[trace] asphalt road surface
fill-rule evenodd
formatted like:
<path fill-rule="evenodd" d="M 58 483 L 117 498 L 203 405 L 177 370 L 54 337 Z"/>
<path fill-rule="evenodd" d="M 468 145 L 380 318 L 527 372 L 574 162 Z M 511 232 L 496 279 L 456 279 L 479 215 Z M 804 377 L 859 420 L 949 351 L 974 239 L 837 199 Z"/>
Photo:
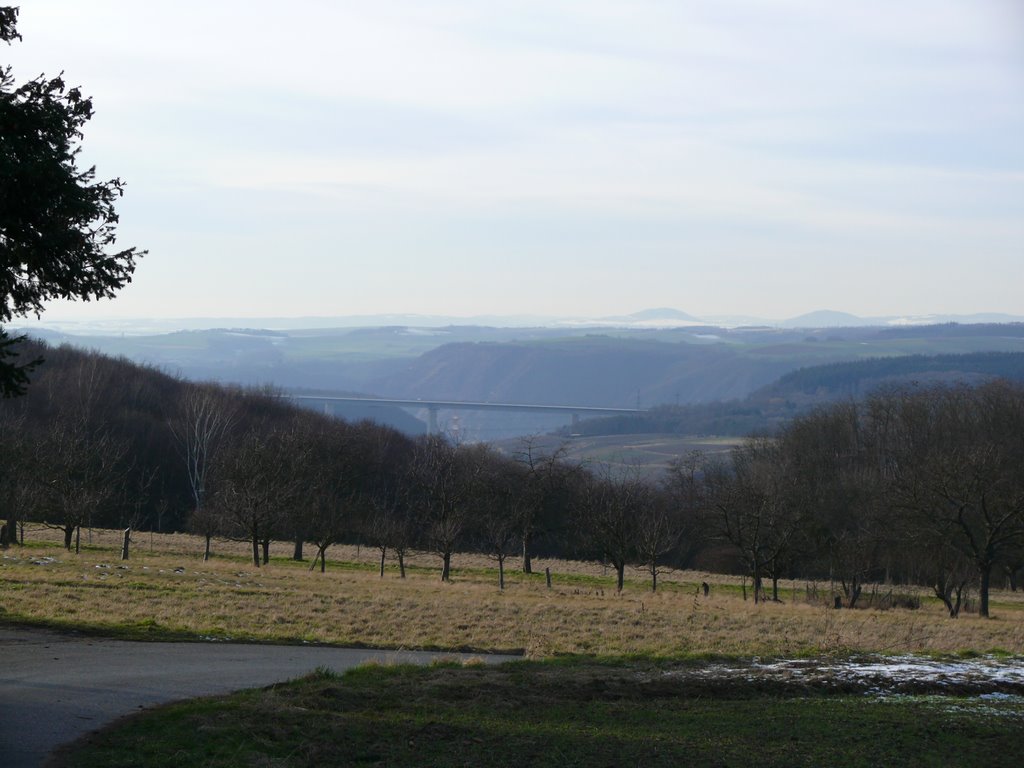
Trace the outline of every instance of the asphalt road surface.
<path fill-rule="evenodd" d="M 321 666 L 339 671 L 367 661 L 427 663 L 440 657 L 474 657 L 495 663 L 514 657 L 294 646 L 278 646 L 223 643 L 157 643 L 120 641 L 24 629 L 0 628 L 0 766 L 7 768 L 37 768 L 55 748 L 140 709 L 177 700 L 264 686 L 302 676 Z"/>

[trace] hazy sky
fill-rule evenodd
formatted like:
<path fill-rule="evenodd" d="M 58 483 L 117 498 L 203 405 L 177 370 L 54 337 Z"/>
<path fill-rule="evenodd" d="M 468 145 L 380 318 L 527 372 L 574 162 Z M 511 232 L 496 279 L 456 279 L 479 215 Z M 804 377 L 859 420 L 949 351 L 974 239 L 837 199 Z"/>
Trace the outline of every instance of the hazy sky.
<path fill-rule="evenodd" d="M 381 313 L 602 315 L 668 305 L 699 315 L 740 313 L 782 318 L 825 307 L 864 315 L 996 311 L 1024 314 L 1024 4 L 1018 0 L 630 0 L 361 0 L 225 1 L 23 0 L 19 25 L 24 41 L 1 50 L 19 78 L 60 72 L 94 98 L 96 116 L 87 127 L 82 158 L 103 176 L 125 179 L 119 244 L 149 248 L 132 284 L 111 303 L 51 307 L 49 316 L 130 317 L 333 315 Z"/>

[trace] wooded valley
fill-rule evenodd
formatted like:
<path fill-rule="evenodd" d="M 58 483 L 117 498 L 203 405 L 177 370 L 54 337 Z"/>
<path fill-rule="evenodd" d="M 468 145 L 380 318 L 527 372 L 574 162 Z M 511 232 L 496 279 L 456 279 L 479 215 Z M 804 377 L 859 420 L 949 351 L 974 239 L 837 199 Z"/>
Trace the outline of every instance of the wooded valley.
<path fill-rule="evenodd" d="M 0 494 L 5 512 L 5 542 L 12 544 L 23 521 L 43 522 L 63 530 L 65 547 L 75 550 L 83 526 L 165 531 L 190 530 L 206 537 L 208 556 L 215 556 L 218 539 L 249 541 L 254 565 L 265 564 L 270 541 L 294 541 L 294 552 L 325 569 L 328 547 L 341 541 L 377 547 L 381 564 L 419 550 L 437 554 L 442 579 L 448 578 L 453 557 L 469 551 L 491 555 L 503 573 L 507 560 L 528 571 L 536 554 L 603 560 L 615 569 L 620 590 L 629 565 L 644 569 L 653 590 L 664 568 L 693 567 L 745 576 L 754 600 L 774 599 L 779 578 L 828 579 L 841 605 L 855 607 L 867 582 L 911 583 L 929 585 L 954 617 L 967 606 L 985 616 L 993 580 L 1017 589 L 1024 555 L 1024 387 L 998 379 L 971 385 L 912 385 L 878 390 L 862 400 L 837 402 L 793 419 L 771 435 L 751 438 L 724 459 L 696 453 L 681 457 L 656 481 L 633 471 L 565 460 L 560 450 L 544 450 L 530 437 L 505 454 L 485 444 L 457 444 L 437 436 L 414 439 L 370 422 L 348 423 L 294 407 L 269 390 L 192 383 L 96 353 L 37 345 L 21 351 L 46 358 L 26 396 L 0 402 Z"/>

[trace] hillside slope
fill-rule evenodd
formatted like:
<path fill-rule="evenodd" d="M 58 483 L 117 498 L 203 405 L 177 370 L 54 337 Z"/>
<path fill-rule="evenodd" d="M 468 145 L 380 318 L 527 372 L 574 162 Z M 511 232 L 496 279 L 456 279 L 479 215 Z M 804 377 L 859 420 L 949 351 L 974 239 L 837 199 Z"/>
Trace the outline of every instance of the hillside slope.
<path fill-rule="evenodd" d="M 773 430 L 795 416 L 812 408 L 847 398 L 860 399 L 880 387 L 906 385 L 962 382 L 975 384 L 995 378 L 1024 382 L 1024 353 L 991 352 L 959 355 L 916 355 L 805 367 L 787 373 L 771 384 L 757 390 L 746 397 L 732 401 L 659 406 L 640 416 L 623 416 L 585 420 L 571 428 L 574 434 L 586 436 L 662 434 L 739 436 Z"/>
<path fill-rule="evenodd" d="M 374 391 L 390 396 L 581 405 L 615 407 L 635 407 L 670 401 L 697 402 L 737 398 L 771 382 L 794 367 L 793 361 L 769 356 L 754 359 L 729 346 L 649 342 L 602 337 L 539 343 L 449 344 L 430 351 L 404 366 L 399 372 L 372 382 Z"/>

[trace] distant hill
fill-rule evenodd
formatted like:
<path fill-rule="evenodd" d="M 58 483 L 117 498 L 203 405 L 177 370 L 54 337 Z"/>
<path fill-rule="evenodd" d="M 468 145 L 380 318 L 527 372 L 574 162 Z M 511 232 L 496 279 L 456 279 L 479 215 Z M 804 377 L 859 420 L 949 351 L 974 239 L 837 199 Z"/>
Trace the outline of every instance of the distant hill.
<path fill-rule="evenodd" d="M 740 398 L 794 367 L 793 361 L 772 356 L 751 357 L 727 345 L 704 345 L 630 340 L 601 336 L 566 340 L 534 343 L 448 344 L 431 351 L 408 363 L 401 371 L 371 383 L 372 392 L 390 396 L 619 407 L 631 407 L 675 400 L 689 402 Z"/>
<path fill-rule="evenodd" d="M 690 325 L 608 328 L 497 328 L 482 326 L 408 327 L 284 330 L 228 328 L 146 336 L 77 336 L 48 332 L 48 339 L 127 358 L 188 379 L 355 393 L 388 397 L 627 407 L 739 401 L 795 370 L 821 365 L 911 356 L 962 355 L 984 352 L 1024 352 L 1024 324 L 998 324 L 868 327 L 771 328 L 767 327 L 724 328 Z M 471 439 L 491 439 L 557 428 L 559 420 L 503 414 L 481 415 L 467 412 L 443 414 L 441 421 L 460 428 Z M 413 433 L 423 428 L 397 413 L 387 422 Z"/>
<path fill-rule="evenodd" d="M 961 381 L 970 383 L 997 377 L 1024 382 L 1024 353 L 990 353 L 927 356 L 918 355 L 836 363 L 799 369 L 783 375 L 777 382 L 752 394 L 750 399 L 754 401 L 778 398 L 804 402 L 811 401 L 817 402 L 846 397 L 861 397 L 883 385 L 913 382 L 929 383 Z"/>
<path fill-rule="evenodd" d="M 602 325 L 616 327 L 633 327 L 642 328 L 690 326 L 695 325 L 708 325 L 707 321 L 673 308 L 652 308 L 622 316 L 608 316 L 599 318 L 592 322 L 596 325 Z"/>
<path fill-rule="evenodd" d="M 786 373 L 775 382 L 752 393 L 746 397 L 727 402 L 659 406 L 642 415 L 585 420 L 573 426 L 571 432 L 583 436 L 649 434 L 742 436 L 758 432 L 770 432 L 793 417 L 814 407 L 843 398 L 861 398 L 881 386 L 913 383 L 962 382 L 975 383 L 994 378 L 1024 381 L 1024 352 L 1018 353 L 983 353 L 929 356 L 919 355 L 865 360 L 807 367 Z M 565 429 L 562 434 L 568 436 L 571 430 Z"/>
<path fill-rule="evenodd" d="M 836 328 L 881 325 L 885 323 L 859 317 L 848 313 L 828 310 L 819 310 L 779 322 L 779 326 L 789 328 L 803 328 L 807 329 L 820 328 Z"/>
<path fill-rule="evenodd" d="M 627 317 L 637 320 L 681 320 L 693 322 L 704 322 L 697 317 L 673 308 L 654 308 L 632 313 Z"/>

